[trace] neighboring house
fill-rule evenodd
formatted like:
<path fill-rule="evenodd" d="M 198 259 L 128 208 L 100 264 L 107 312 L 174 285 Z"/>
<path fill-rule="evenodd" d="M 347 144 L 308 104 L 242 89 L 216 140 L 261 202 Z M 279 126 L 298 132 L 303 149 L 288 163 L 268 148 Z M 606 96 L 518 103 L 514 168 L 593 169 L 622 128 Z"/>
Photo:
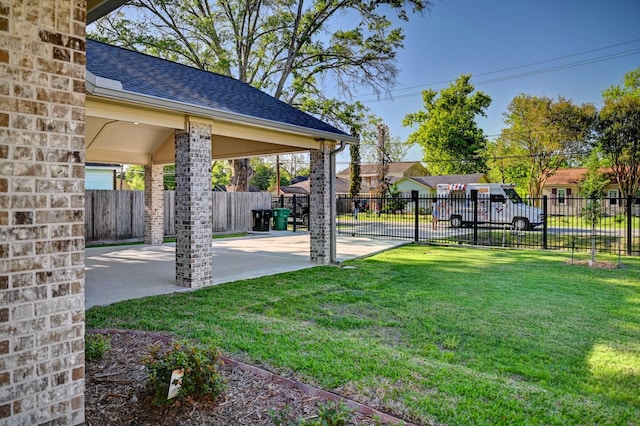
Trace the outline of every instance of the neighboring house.
<path fill-rule="evenodd" d="M 487 183 L 490 181 L 484 173 L 475 173 L 473 174 L 439 175 L 437 176 L 411 176 L 398 179 L 395 183 L 396 188 L 402 193 L 410 195 L 411 191 L 418 190 L 420 197 L 435 197 L 437 185 L 441 184 L 458 183 L 462 184 L 477 183 Z"/>
<path fill-rule="evenodd" d="M 310 194 L 310 182 L 308 179 L 288 186 L 280 186 L 280 194 L 289 195 L 297 194 L 300 195 L 306 195 Z M 335 183 L 335 193 L 337 196 L 344 195 L 349 195 L 350 185 L 350 181 L 342 177 L 336 176 Z M 370 191 L 369 185 L 361 185 L 361 194 L 368 194 Z M 272 194 L 276 194 L 276 187 L 269 189 Z"/>
<path fill-rule="evenodd" d="M 117 171 L 121 169 L 121 165 L 117 164 L 85 163 L 85 189 L 90 190 L 90 189 L 111 190 L 117 189 Z"/>
<path fill-rule="evenodd" d="M 387 176 L 392 184 L 400 178 L 412 176 L 423 176 L 428 174 L 427 170 L 419 161 L 412 161 L 410 162 L 404 162 L 388 163 L 388 169 Z M 362 164 L 360 173 L 362 181 L 362 185 L 372 189 L 376 186 L 378 164 Z M 337 176 L 348 181 L 350 180 L 350 168 L 346 168 L 338 173 Z M 363 188 L 362 192 L 365 192 Z"/>
<path fill-rule="evenodd" d="M 560 215 L 567 214 L 576 214 L 576 198 L 580 196 L 580 187 L 585 178 L 588 168 L 567 168 L 563 169 L 559 169 L 551 176 L 546 181 L 541 194 L 548 197 L 552 210 L 550 214 Z M 605 188 L 606 205 L 615 210 L 616 206 L 620 206 L 620 199 L 621 193 L 615 176 L 610 168 L 603 168 L 599 170 L 609 179 L 609 183 Z"/>
<path fill-rule="evenodd" d="M 411 176 L 398 179 L 395 183 L 395 187 L 402 193 L 404 197 L 410 197 L 412 191 L 417 190 L 420 198 L 436 197 L 437 184 L 450 184 L 489 183 L 487 176 L 483 173 L 476 173 L 474 174 L 439 175 L 437 176 Z M 429 199 L 420 205 L 427 212 L 431 212 L 432 200 Z M 406 212 L 412 211 L 411 202 L 407 207 Z"/>

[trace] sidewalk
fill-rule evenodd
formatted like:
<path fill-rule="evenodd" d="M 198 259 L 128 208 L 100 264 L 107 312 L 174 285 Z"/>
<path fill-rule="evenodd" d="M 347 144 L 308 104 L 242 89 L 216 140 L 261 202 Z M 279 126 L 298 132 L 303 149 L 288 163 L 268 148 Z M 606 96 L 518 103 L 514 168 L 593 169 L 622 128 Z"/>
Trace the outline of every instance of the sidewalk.
<path fill-rule="evenodd" d="M 192 290 L 175 285 L 175 242 L 158 246 L 138 245 L 92 248 L 86 248 L 85 308 L 114 303 L 120 301 L 147 296 Z M 212 240 L 213 272 L 213 283 L 218 284 L 302 269 L 316 266 L 309 261 L 310 251 L 309 233 L 303 232 L 275 231 L 266 233 L 254 234 L 244 237 Z M 338 236 L 337 241 L 337 257 L 339 261 L 372 255 L 407 243 L 400 240 L 385 240 Z"/>

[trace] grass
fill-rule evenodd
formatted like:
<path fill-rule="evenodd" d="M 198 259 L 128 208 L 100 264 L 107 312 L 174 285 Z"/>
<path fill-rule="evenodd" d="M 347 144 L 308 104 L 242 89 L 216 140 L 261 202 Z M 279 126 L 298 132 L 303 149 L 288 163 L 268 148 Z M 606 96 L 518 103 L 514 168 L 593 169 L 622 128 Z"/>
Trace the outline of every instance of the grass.
<path fill-rule="evenodd" d="M 477 244 L 481 245 L 499 247 L 543 248 L 543 235 L 541 230 L 521 232 L 504 229 L 502 230 L 479 230 Z M 549 233 L 547 237 L 547 249 L 553 249 L 574 250 L 583 252 L 590 251 L 592 238 L 589 232 L 578 234 L 569 234 L 565 233 L 559 234 Z M 605 253 L 616 254 L 620 251 L 626 254 L 627 244 L 626 236 L 607 235 L 597 234 L 595 240 L 597 254 Z M 459 243 L 473 244 L 473 233 L 470 227 L 457 234 L 449 235 L 431 240 L 435 242 L 447 244 Z M 631 239 L 632 247 L 638 247 L 640 243 L 640 238 L 635 237 Z"/>
<path fill-rule="evenodd" d="M 171 332 L 181 338 L 203 339 L 213 336 L 226 354 L 335 391 L 349 393 L 364 402 L 376 401 L 385 409 L 401 413 L 408 421 L 453 424 L 638 424 L 640 412 L 640 258 L 624 258 L 624 269 L 602 270 L 564 264 L 568 256 L 556 253 L 433 247 L 413 245 L 345 264 L 356 268 L 323 267 L 226 284 L 197 291 L 124 302 L 87 311 L 87 327 L 95 328 L 111 327 Z"/>

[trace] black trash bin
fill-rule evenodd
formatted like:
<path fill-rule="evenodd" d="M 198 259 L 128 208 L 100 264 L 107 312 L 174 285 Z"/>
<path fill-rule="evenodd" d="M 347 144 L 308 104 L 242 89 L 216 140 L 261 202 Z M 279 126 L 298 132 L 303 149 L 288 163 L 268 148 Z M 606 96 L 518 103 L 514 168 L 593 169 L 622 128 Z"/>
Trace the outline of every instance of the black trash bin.
<path fill-rule="evenodd" d="M 269 231 L 270 229 L 271 210 L 259 209 L 252 210 L 253 224 L 252 231 Z"/>

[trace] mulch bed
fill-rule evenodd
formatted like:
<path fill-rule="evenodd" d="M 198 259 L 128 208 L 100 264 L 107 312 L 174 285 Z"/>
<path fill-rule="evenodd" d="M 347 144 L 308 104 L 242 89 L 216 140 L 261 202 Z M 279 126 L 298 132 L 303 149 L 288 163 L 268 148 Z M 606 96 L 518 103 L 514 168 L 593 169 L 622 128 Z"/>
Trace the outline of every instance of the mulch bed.
<path fill-rule="evenodd" d="M 286 408 L 290 410 L 291 418 L 295 419 L 315 417 L 318 407 L 327 403 L 326 393 L 322 391 L 310 392 L 291 386 L 291 380 L 264 373 L 253 367 L 248 369 L 240 363 L 229 362 L 222 366 L 221 373 L 227 383 L 226 389 L 217 401 L 199 400 L 183 400 L 168 406 L 157 406 L 152 404 L 145 368 L 141 362 L 141 356 L 148 354 L 147 348 L 153 344 L 168 345 L 171 339 L 161 334 L 110 330 L 108 334 L 110 339 L 110 349 L 102 360 L 85 363 L 85 419 L 88 426 L 109 425 L 248 425 L 257 426 L 274 424 L 269 416 L 270 411 L 278 412 Z M 371 415 L 355 413 L 351 425 L 371 425 L 378 424 Z M 302 384 L 302 389 L 311 387 Z"/>
<path fill-rule="evenodd" d="M 588 260 L 570 260 L 565 263 L 580 266 L 585 266 L 598 269 L 607 269 L 611 270 L 619 268 L 619 265 L 615 263 L 606 261 L 597 261 L 591 262 Z"/>

